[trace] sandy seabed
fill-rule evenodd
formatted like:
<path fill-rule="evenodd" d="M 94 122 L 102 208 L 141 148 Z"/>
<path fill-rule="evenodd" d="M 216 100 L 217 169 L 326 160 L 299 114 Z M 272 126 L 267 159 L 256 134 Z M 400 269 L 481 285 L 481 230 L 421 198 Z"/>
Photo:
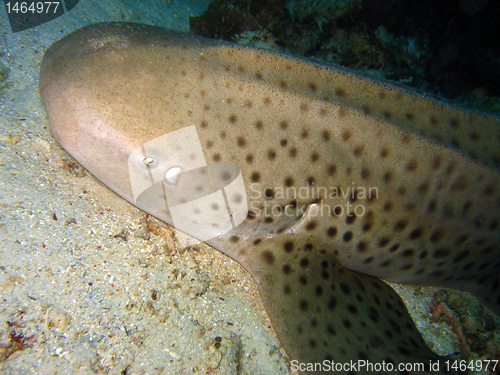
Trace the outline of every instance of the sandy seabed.
<path fill-rule="evenodd" d="M 0 372 L 6 374 L 65 374 L 69 373 L 156 374 L 291 374 L 289 361 L 276 338 L 250 275 L 238 264 L 205 244 L 184 245 L 192 240 L 152 218 L 146 219 L 144 213 L 121 199 L 90 175 L 77 166 L 52 137 L 38 93 L 38 72 L 44 51 L 53 42 L 72 31 L 87 24 L 115 20 L 149 23 L 188 32 L 188 16 L 199 15 L 206 7 L 209 1 L 143 1 L 139 9 L 133 1 L 111 1 L 83 0 L 68 14 L 36 28 L 13 34 L 9 26 L 6 11 L 0 10 L 0 66 L 8 74 L 0 86 L 0 260 Z M 446 323 L 430 323 L 428 305 L 436 289 L 395 286 L 409 305 L 417 324 L 432 347 L 441 354 L 457 351 L 457 338 Z"/>

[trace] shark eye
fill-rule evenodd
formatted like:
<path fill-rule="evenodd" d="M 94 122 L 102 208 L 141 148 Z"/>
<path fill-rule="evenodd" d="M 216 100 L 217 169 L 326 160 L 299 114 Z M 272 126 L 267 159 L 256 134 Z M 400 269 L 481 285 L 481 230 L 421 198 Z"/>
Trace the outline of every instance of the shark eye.
<path fill-rule="evenodd" d="M 157 166 L 158 165 L 158 161 L 155 159 L 151 157 L 144 157 L 143 159 L 142 157 L 142 162 L 145 166 L 149 168 L 153 168 Z"/>
<path fill-rule="evenodd" d="M 171 167 L 165 174 L 165 179 L 167 183 L 174 186 L 177 184 L 181 172 L 181 168 L 179 167 Z"/>

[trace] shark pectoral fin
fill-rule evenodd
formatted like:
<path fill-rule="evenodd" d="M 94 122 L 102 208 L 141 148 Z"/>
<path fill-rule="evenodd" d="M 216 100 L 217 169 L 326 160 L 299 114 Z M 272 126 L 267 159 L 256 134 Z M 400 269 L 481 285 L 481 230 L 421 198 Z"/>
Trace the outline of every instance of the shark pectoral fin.
<path fill-rule="evenodd" d="M 329 372 L 326 366 L 343 366 L 334 368 L 341 373 L 445 373 L 445 360 L 431 351 L 424 342 L 399 295 L 388 285 L 376 278 L 347 270 L 337 263 L 332 253 L 324 250 L 314 250 L 308 253 L 299 252 L 279 262 L 275 259 L 259 284 L 260 292 L 277 335 L 288 354 L 295 360 L 291 365 L 302 366 L 297 368 L 301 374 Z M 307 363 L 324 364 L 320 370 L 308 371 Z M 420 366 L 426 366 L 421 369 L 399 372 L 399 366 L 406 370 Z M 386 367 L 360 367 L 361 364 Z"/>

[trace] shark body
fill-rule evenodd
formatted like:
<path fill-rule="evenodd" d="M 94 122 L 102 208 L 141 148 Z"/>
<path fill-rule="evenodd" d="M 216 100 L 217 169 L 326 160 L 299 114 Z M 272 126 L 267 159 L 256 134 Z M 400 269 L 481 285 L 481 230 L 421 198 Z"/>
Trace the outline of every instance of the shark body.
<path fill-rule="evenodd" d="M 439 358 L 426 347 L 398 295 L 380 279 L 403 283 L 461 288 L 473 293 L 497 314 L 500 310 L 500 173 L 500 120 L 496 117 L 478 113 L 384 82 L 376 81 L 335 66 L 325 66 L 299 58 L 208 39 L 149 26 L 121 23 L 109 23 L 87 26 L 58 41 L 46 51 L 40 72 L 40 93 L 56 140 L 97 178 L 129 202 L 173 225 L 169 207 L 159 210 L 134 196 L 130 178 L 130 155 L 146 143 L 165 134 L 194 126 L 208 163 L 230 163 L 240 168 L 246 190 L 247 214 L 243 223 L 207 242 L 242 264 L 255 278 L 275 330 L 290 357 L 302 363 L 333 361 L 341 363 L 357 360 L 391 364 L 428 362 Z M 190 144 L 181 140 L 178 153 L 173 149 L 161 164 L 162 171 L 178 168 L 190 158 Z M 228 202 L 240 203 L 242 196 L 228 195 Z"/>

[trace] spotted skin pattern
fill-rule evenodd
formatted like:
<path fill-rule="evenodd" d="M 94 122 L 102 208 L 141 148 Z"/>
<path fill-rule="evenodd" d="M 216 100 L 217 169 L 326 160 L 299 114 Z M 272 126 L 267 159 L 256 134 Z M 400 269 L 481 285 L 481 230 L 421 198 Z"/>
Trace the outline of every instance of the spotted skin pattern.
<path fill-rule="evenodd" d="M 41 67 L 40 92 L 54 135 L 61 145 L 103 183 L 133 204 L 127 160 L 133 150 L 152 139 L 172 131 L 195 125 L 207 161 L 232 163 L 241 168 L 249 205 L 247 218 L 238 228 L 207 242 L 242 264 L 255 278 L 276 333 L 290 356 L 301 362 L 365 360 L 394 363 L 424 362 L 439 358 L 426 347 L 398 295 L 380 279 L 409 284 L 454 287 L 470 291 L 498 314 L 500 303 L 500 226 L 500 119 L 471 111 L 386 82 L 372 80 L 335 66 L 320 65 L 307 60 L 148 26 L 120 23 L 90 25 L 62 39 L 47 50 Z M 159 212 L 142 207 L 162 220 L 173 223 L 169 211 Z M 229 200 L 241 201 L 242 196 L 228 196 Z"/>

